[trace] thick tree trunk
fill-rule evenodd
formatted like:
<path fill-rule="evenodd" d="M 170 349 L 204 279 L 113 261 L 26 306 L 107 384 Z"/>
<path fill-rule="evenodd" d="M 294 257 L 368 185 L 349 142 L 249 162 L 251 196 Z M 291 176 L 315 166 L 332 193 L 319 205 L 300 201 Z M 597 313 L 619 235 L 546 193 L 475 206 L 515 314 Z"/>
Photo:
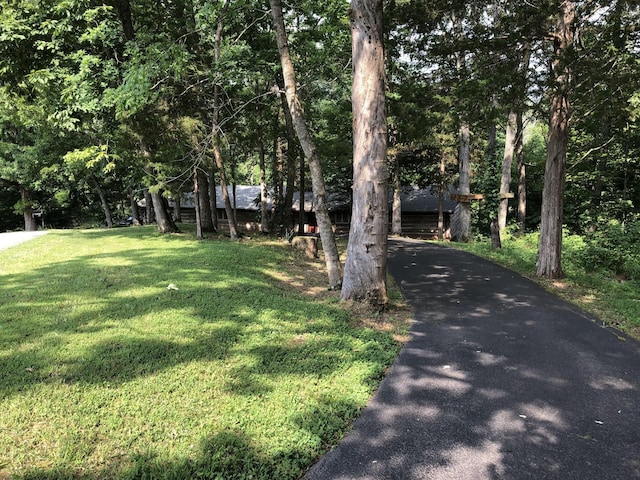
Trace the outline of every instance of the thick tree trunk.
<path fill-rule="evenodd" d="M 338 288 L 341 284 L 341 266 L 327 204 L 327 197 L 320 160 L 315 143 L 307 127 L 302 105 L 297 93 L 295 74 L 289 51 L 281 4 L 281 0 L 270 0 L 271 9 L 283 74 L 287 101 L 296 133 L 300 143 L 308 160 L 311 176 L 315 210 L 327 268 L 330 288 Z M 305 196 L 302 191 L 301 199 Z"/>
<path fill-rule="evenodd" d="M 470 194 L 470 129 L 469 124 L 465 122 L 461 125 L 459 133 L 459 152 L 458 156 L 459 178 L 459 185 L 458 189 L 460 194 L 465 195 Z M 471 210 L 469 202 L 459 202 L 456 206 L 451 221 L 451 235 L 453 240 L 461 242 L 469 242 L 471 239 Z"/>
<path fill-rule="evenodd" d="M 573 1 L 563 1 L 560 8 L 557 27 L 554 37 L 554 57 L 552 65 L 552 74 L 555 80 L 554 90 L 552 94 L 546 162 L 542 200 L 540 236 L 537 266 L 537 276 L 552 278 L 563 278 L 563 273 L 561 263 L 563 211 L 566 170 L 566 152 L 569 135 L 570 102 L 569 95 L 572 74 L 571 67 L 567 60 L 567 54 L 573 45 L 575 12 Z"/>
<path fill-rule="evenodd" d="M 386 156 L 387 138 L 387 128 L 385 104 L 385 85 L 382 0 L 352 0 L 350 16 L 351 23 L 353 69 L 354 74 L 352 92 L 353 124 L 353 147 L 354 175 L 352 216 L 341 299 L 364 302 L 381 309 L 385 308 L 388 302 L 386 281 L 387 269 L 388 207 L 388 169 Z"/>
<path fill-rule="evenodd" d="M 499 229 L 503 230 L 506 226 L 507 221 L 508 205 L 512 172 L 513 160 L 516 148 L 517 130 L 517 112 L 511 111 L 508 116 L 508 120 L 506 129 L 505 140 L 500 189 L 500 196 L 497 221 Z"/>
<path fill-rule="evenodd" d="M 179 230 L 174 223 L 170 214 L 169 214 L 165 200 L 159 192 L 150 192 L 156 217 L 157 225 L 157 229 L 159 233 L 177 233 Z"/>
<path fill-rule="evenodd" d="M 395 235 L 402 235 L 402 216 L 401 195 L 400 174 L 399 170 L 400 166 L 397 154 L 393 159 L 393 189 L 392 212 L 392 222 L 391 233 Z"/>
<path fill-rule="evenodd" d="M 37 231 L 37 222 L 33 214 L 33 206 L 32 193 L 27 189 L 21 186 L 20 191 L 21 195 L 22 205 L 24 224 L 25 231 Z"/>
<path fill-rule="evenodd" d="M 206 172 L 197 166 L 196 171 L 198 185 L 198 189 L 197 193 L 194 193 L 194 203 L 198 204 L 200 212 L 200 217 L 199 221 L 202 233 L 210 233 L 215 232 L 215 230 L 212 219 L 211 204 L 209 196 L 209 184 Z"/>

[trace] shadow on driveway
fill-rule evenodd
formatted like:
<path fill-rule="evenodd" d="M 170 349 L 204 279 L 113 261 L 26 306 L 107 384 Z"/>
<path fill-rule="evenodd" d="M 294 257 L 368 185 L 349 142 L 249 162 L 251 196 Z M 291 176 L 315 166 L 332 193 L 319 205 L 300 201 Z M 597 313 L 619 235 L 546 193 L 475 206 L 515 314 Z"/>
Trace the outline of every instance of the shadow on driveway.
<path fill-rule="evenodd" d="M 496 479 L 621 480 L 640 479 L 640 344 L 613 331 L 601 327 L 596 319 L 556 297 L 521 276 L 471 254 L 435 244 L 406 240 L 390 241 L 389 268 L 415 313 L 411 339 L 347 437 L 312 468 L 304 479 L 422 479 L 437 480 Z"/>

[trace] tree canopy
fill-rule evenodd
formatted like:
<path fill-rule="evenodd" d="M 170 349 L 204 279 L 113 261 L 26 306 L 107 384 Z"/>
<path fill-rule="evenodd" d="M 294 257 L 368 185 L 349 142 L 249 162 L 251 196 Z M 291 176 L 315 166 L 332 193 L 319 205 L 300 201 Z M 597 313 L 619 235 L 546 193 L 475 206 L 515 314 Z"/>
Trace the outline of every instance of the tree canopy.
<path fill-rule="evenodd" d="M 111 1 L 83 0 L 0 0 L 0 228 L 32 228 L 33 211 L 43 211 L 46 225 L 61 226 L 109 222 L 129 212 L 131 203 L 153 193 L 161 203 L 193 190 L 198 171 L 206 184 L 264 184 L 279 206 L 268 220 L 272 226 L 282 225 L 294 191 L 310 185 L 310 173 L 288 118 L 282 73 L 268 2 L 225 0 Z M 488 233 L 506 187 L 500 184 L 506 133 L 510 120 L 522 144 L 520 158 L 514 150 L 510 192 L 526 187 L 526 210 L 518 221 L 516 199 L 505 203 L 506 223 L 536 230 L 552 216 L 554 223 L 578 233 L 594 232 L 610 222 L 634 222 L 640 197 L 638 157 L 640 150 L 640 6 L 628 0 L 602 1 L 535 0 L 523 3 L 509 2 L 390 0 L 383 2 L 389 158 L 403 185 L 459 185 L 460 131 L 468 131 L 470 192 L 484 194 L 484 201 L 471 204 L 471 235 Z M 345 0 L 318 2 L 294 0 L 284 5 L 283 19 L 309 128 L 316 141 L 328 190 L 349 192 L 352 182 L 350 3 Z M 566 143 L 554 143 L 561 153 L 561 215 L 541 210 L 551 197 L 549 185 L 543 194 L 554 123 L 552 106 L 560 96 L 566 101 Z M 561 13 L 571 10 L 570 40 L 559 46 Z"/>

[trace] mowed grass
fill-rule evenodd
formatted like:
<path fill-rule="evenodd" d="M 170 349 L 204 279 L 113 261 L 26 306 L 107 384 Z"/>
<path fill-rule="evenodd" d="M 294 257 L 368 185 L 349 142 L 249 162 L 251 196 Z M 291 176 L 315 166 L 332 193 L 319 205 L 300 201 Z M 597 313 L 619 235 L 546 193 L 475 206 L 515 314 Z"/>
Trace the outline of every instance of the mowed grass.
<path fill-rule="evenodd" d="M 191 234 L 157 235 L 153 226 L 110 230 L 58 231 L 0 253 L 0 478 L 35 479 L 48 478 L 295 479 L 344 434 L 399 351 L 398 327 L 380 328 L 380 322 L 359 322 L 335 294 L 326 293 L 322 262 L 305 260 L 278 241 L 195 240 Z"/>
<path fill-rule="evenodd" d="M 640 340 L 640 284 L 636 281 L 621 278 L 610 272 L 585 269 L 578 260 L 585 243 L 580 236 L 565 236 L 563 240 L 563 267 L 565 278 L 558 280 L 549 280 L 535 276 L 539 236 L 538 232 L 519 237 L 507 235 L 502 241 L 502 249 L 492 250 L 490 240 L 466 244 L 450 243 L 453 247 L 466 250 L 505 266 L 537 282 L 555 294 L 598 316 L 605 325 L 612 326 Z"/>

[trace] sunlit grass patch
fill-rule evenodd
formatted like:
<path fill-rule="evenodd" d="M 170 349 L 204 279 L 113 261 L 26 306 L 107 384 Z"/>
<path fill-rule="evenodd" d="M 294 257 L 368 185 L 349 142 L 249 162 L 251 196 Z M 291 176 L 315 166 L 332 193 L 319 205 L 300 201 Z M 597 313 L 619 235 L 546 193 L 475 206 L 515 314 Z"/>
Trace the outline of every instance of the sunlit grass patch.
<path fill-rule="evenodd" d="M 402 318 L 384 329 L 375 318 L 368 326 L 338 301 L 338 292 L 327 292 L 322 262 L 303 259 L 280 241 L 196 241 L 190 233 L 160 237 L 151 226 L 116 230 L 57 232 L 0 253 L 0 477 L 31 478 L 298 478 L 323 451 L 337 441 L 365 403 L 400 348 L 394 337 L 407 330 Z"/>

